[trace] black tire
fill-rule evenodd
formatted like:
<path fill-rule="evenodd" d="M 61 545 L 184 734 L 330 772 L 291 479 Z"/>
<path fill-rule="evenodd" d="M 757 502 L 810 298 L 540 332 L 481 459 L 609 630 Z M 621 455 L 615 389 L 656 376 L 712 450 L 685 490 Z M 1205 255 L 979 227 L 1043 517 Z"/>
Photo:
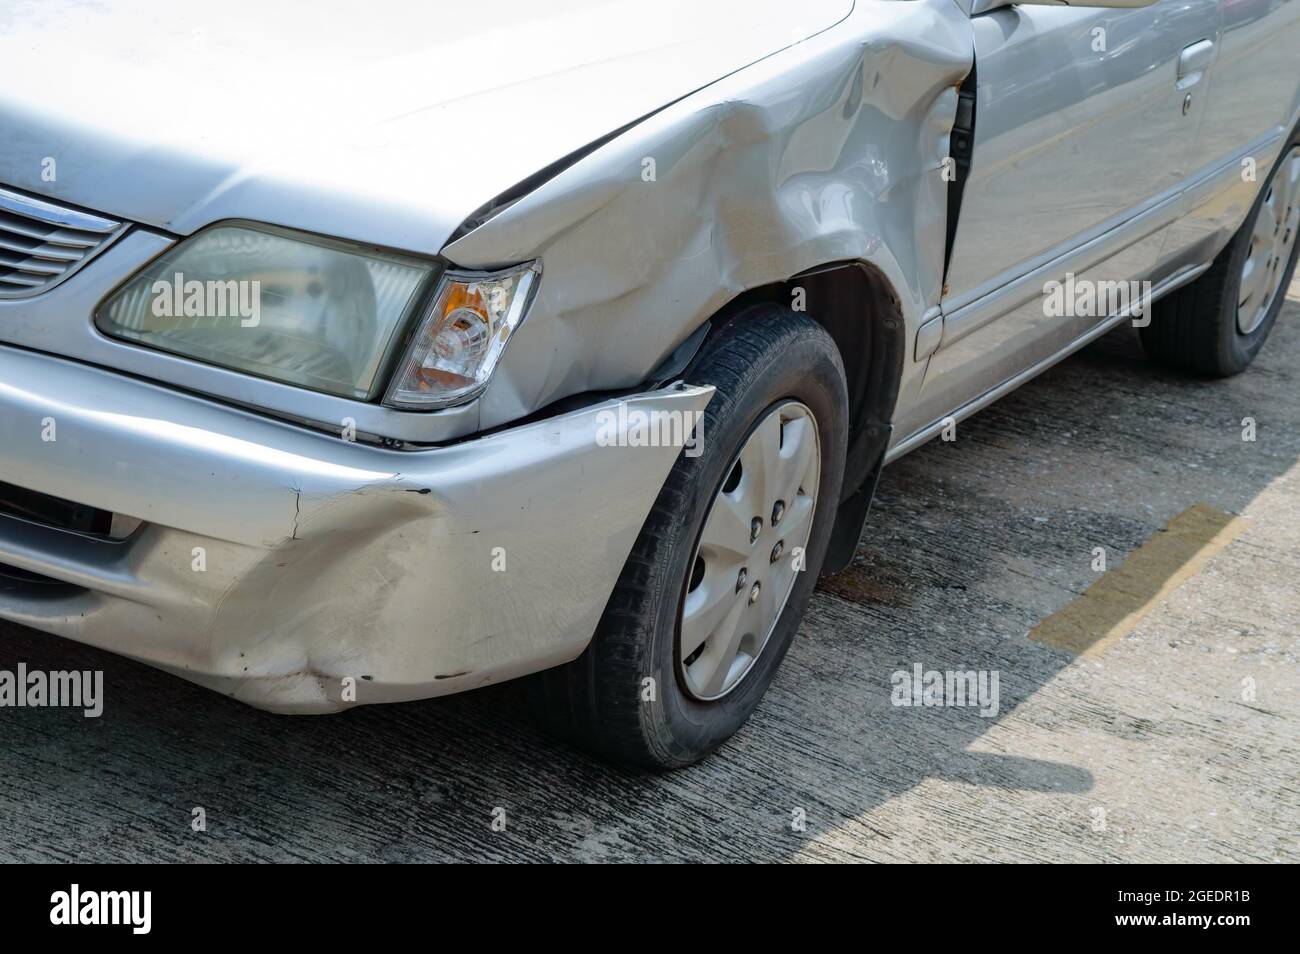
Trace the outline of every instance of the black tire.
<path fill-rule="evenodd" d="M 538 675 L 529 686 L 533 702 L 547 728 L 611 760 L 657 770 L 681 767 L 701 759 L 731 737 L 749 717 L 771 681 L 796 632 L 814 588 L 825 555 L 842 484 L 847 432 L 847 389 L 841 355 L 827 332 L 813 321 L 779 306 L 760 305 L 743 312 L 709 339 L 687 380 L 695 384 L 713 384 L 717 390 L 705 411 L 702 455 L 678 458 L 630 554 L 588 650 L 574 662 Z M 682 689 L 677 658 L 677 620 L 697 542 L 708 511 L 734 460 L 750 433 L 776 403 L 788 398 L 802 402 L 815 415 L 822 460 L 813 524 L 806 550 L 806 563 L 767 642 L 735 690 L 715 701 L 700 702 Z M 653 701 L 643 701 L 646 678 L 654 678 Z"/>
<path fill-rule="evenodd" d="M 1169 294 L 1154 304 L 1150 324 L 1140 329 L 1140 338 L 1148 358 L 1161 365 L 1206 376 L 1225 377 L 1241 373 L 1250 365 L 1261 349 L 1285 302 L 1285 290 L 1294 272 L 1300 241 L 1293 245 L 1289 260 L 1285 265 L 1280 290 L 1263 320 L 1250 334 L 1242 334 L 1238 329 L 1237 316 L 1242 267 L 1250 248 L 1253 228 L 1269 191 L 1273 173 L 1300 140 L 1300 135 L 1293 135 L 1266 179 L 1252 208 L 1235 236 L 1216 258 L 1209 269 L 1195 281 Z"/>

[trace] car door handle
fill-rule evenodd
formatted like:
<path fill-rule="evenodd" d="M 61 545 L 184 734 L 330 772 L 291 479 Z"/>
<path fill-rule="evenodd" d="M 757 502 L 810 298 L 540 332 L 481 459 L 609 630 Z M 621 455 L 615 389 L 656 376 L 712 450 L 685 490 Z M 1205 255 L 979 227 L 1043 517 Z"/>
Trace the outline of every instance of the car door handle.
<path fill-rule="evenodd" d="M 1189 88 L 1199 82 L 1212 59 L 1214 51 L 1214 40 L 1204 39 L 1183 49 L 1178 59 L 1177 76 L 1177 86 L 1180 90 Z"/>

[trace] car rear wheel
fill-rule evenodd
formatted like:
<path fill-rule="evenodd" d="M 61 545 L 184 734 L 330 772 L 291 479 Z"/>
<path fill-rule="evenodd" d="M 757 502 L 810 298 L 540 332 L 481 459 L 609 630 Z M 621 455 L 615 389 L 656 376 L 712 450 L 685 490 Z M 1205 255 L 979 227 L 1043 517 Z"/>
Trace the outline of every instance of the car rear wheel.
<path fill-rule="evenodd" d="M 1140 331 L 1144 349 L 1152 360 L 1171 367 L 1211 376 L 1227 376 L 1243 372 L 1259 353 L 1284 303 L 1286 290 L 1294 272 L 1300 240 L 1300 141 L 1293 139 L 1272 171 L 1238 234 L 1200 278 L 1155 303 L 1151 323 Z"/>
<path fill-rule="evenodd" d="M 847 389 L 839 350 L 824 329 L 806 317 L 776 306 L 758 306 L 741 314 L 711 337 L 687 380 L 717 388 L 704 414 L 699 456 L 680 455 L 630 554 L 590 646 L 578 660 L 534 678 L 530 692 L 550 728 L 608 758 L 656 769 L 683 767 L 711 752 L 739 729 L 760 701 L 798 629 L 823 560 L 841 490 L 847 431 Z"/>

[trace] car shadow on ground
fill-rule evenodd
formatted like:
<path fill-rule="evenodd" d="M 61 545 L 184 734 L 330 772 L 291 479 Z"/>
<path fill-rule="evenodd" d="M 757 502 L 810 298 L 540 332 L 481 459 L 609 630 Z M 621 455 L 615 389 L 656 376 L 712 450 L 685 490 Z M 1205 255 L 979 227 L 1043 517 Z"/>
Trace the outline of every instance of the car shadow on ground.
<path fill-rule="evenodd" d="M 891 836 L 873 823 L 873 810 L 930 779 L 954 779 L 973 786 L 1077 794 L 1090 790 L 1094 777 L 1079 765 L 998 752 L 987 733 L 1063 671 L 1073 657 L 1024 638 L 1037 622 L 1067 603 L 1096 577 L 1088 565 L 1094 543 L 1121 555 L 1137 547 L 1183 509 L 1198 503 L 1237 513 L 1298 458 L 1295 408 L 1275 396 L 1296 393 L 1292 357 L 1300 353 L 1299 309 L 1293 300 L 1254 370 L 1232 381 L 1207 382 L 1149 367 L 1131 328 L 1112 333 L 959 427 L 957 442 L 933 442 L 888 469 L 853 567 L 821 585 L 782 671 L 754 718 L 731 744 L 697 767 L 662 777 L 611 767 L 542 734 L 532 723 L 517 687 L 508 685 L 429 702 L 362 708 L 335 717 L 289 718 L 262 713 L 136 663 L 19 627 L 0 625 L 0 669 L 103 669 L 107 689 L 104 715 L 93 720 L 69 710 L 0 709 L 4 857 L 11 860 L 223 860 L 644 859 L 779 860 L 797 853 L 816 831 L 844 827 L 860 845 Z M 998 672 L 999 710 L 989 718 L 974 708 L 916 708 L 891 705 L 891 678 L 919 664 L 926 669 Z M 1122 739 L 1135 732 L 1134 716 L 1118 710 L 1092 714 L 1100 729 Z M 1249 454 L 1241 453 L 1240 420 L 1257 416 L 1261 437 Z M 807 833 L 790 825 L 802 812 Z M 199 808 L 207 830 L 193 830 Z"/>

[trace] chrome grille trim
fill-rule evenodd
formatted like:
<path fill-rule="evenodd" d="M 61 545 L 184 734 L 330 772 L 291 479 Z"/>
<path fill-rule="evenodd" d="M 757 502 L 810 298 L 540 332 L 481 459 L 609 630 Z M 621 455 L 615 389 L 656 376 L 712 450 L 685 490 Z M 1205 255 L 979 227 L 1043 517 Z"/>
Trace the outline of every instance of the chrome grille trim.
<path fill-rule="evenodd" d="M 0 299 L 24 298 L 43 293 L 66 279 L 107 247 L 127 228 L 129 224 L 65 207 L 0 187 Z"/>

